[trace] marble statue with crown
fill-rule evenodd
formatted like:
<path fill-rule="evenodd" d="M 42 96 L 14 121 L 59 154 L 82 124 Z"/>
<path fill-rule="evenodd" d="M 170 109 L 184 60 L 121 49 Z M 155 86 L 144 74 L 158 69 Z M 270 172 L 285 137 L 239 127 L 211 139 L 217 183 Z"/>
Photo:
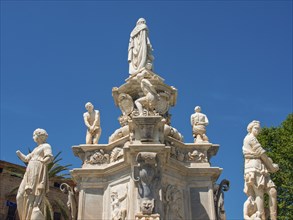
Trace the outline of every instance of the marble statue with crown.
<path fill-rule="evenodd" d="M 198 122 L 202 122 L 202 117 L 194 116 L 193 133 L 197 141 L 193 143 L 184 143 L 183 136 L 171 123 L 170 108 L 176 105 L 177 95 L 177 89 L 173 86 L 166 84 L 164 79 L 154 72 L 153 64 L 154 58 L 152 54 L 153 50 L 149 37 L 149 30 L 144 19 L 140 17 L 131 33 L 128 50 L 129 74 L 124 84 L 112 89 L 112 95 L 116 106 L 122 111 L 118 119 L 120 126 L 110 135 L 108 143 L 102 144 L 95 144 L 89 143 L 77 145 L 72 147 L 74 154 L 82 160 L 82 166 L 71 171 L 72 176 L 77 185 L 79 195 L 77 219 L 115 219 L 119 220 L 130 219 L 142 220 L 177 219 L 225 219 L 223 212 L 223 197 L 214 195 L 216 183 L 222 171 L 222 168 L 212 166 L 210 161 L 211 157 L 216 155 L 220 145 L 211 143 L 205 134 L 205 127 L 207 123 L 194 125 Z"/>

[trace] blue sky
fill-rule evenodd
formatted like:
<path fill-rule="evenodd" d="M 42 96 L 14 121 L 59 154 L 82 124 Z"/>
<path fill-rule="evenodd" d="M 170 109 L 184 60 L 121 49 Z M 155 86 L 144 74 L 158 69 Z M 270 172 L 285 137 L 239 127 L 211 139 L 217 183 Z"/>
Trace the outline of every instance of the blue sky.
<path fill-rule="evenodd" d="M 90 100 L 101 113 L 102 136 L 99 143 L 107 143 L 109 136 L 119 127 L 118 118 L 121 112 L 115 105 L 111 94 L 112 88 L 123 84 L 128 76 L 127 54 L 129 35 L 139 17 L 146 18 L 150 33 L 150 39 L 154 49 L 155 63 L 155 72 L 164 78 L 166 83 L 178 89 L 177 105 L 170 110 L 172 117 L 172 125 L 184 135 L 185 142 L 189 143 L 193 141 L 190 123 L 190 117 L 196 105 L 200 105 L 210 121 L 207 131 L 210 141 L 221 145 L 218 154 L 212 160 L 212 165 L 225 169 L 219 179 L 230 179 L 232 189 L 224 195 L 228 219 L 242 219 L 242 205 L 246 198 L 243 192 L 243 169 L 242 142 L 246 132 L 246 126 L 252 119 L 260 120 L 263 126 L 278 126 L 292 111 L 292 1 L 116 1 L 1 1 L 1 6 L 1 145 L 0 158 L 13 163 L 22 164 L 14 152 L 18 149 L 27 154 L 27 149 L 35 146 L 31 133 L 38 127 L 46 129 L 49 134 L 48 142 L 52 145 L 54 152 L 62 151 L 63 164 L 72 163 L 72 168 L 79 168 L 82 162 L 72 154 L 71 146 L 84 143 L 86 130 L 83 121 L 84 104 Z"/>

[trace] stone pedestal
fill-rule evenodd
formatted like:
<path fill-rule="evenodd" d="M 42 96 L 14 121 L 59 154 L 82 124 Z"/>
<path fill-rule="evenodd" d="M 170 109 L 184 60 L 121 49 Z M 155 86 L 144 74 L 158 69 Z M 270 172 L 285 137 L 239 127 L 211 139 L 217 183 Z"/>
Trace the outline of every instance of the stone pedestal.
<path fill-rule="evenodd" d="M 210 157 L 215 155 L 219 146 L 210 143 L 196 144 L 186 144 L 170 137 L 165 137 L 165 143 L 161 143 L 157 140 L 143 143 L 136 143 L 135 139 L 131 144 L 129 135 L 110 144 L 88 145 L 81 145 L 73 147 L 74 154 L 80 158 L 83 162 L 82 167 L 72 170 L 71 174 L 77 184 L 79 191 L 79 198 L 78 219 L 115 219 L 115 213 L 120 216 L 125 215 L 125 219 L 156 219 L 215 219 L 213 187 L 222 170 L 221 168 L 210 166 Z M 144 205 L 150 211 L 146 214 Z"/>

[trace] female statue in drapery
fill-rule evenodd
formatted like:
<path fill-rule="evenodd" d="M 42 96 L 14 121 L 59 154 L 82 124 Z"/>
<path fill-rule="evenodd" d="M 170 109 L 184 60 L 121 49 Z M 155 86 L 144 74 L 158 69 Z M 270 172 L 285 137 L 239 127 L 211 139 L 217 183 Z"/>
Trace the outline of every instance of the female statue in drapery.
<path fill-rule="evenodd" d="M 152 50 L 153 52 L 152 46 L 148 37 L 148 30 L 145 19 L 144 18 L 140 18 L 137 22 L 136 26 L 131 33 L 130 36 L 129 46 L 128 51 L 129 73 L 131 74 L 135 74 L 141 71 L 147 64 L 151 66 L 152 66 L 152 60 L 153 62 L 154 58 L 152 55 Z"/>
<path fill-rule="evenodd" d="M 46 194 L 49 190 L 49 182 L 47 165 L 52 161 L 53 157 L 51 147 L 46 141 L 48 136 L 47 132 L 43 129 L 36 129 L 33 134 L 33 138 L 37 145 L 33 151 L 27 155 L 22 154 L 19 150 L 16 152 L 18 156 L 23 162 L 28 163 L 25 174 L 19 188 L 17 195 L 17 207 L 20 219 L 21 220 L 44 220 L 45 218 L 43 210 L 43 200 Z"/>

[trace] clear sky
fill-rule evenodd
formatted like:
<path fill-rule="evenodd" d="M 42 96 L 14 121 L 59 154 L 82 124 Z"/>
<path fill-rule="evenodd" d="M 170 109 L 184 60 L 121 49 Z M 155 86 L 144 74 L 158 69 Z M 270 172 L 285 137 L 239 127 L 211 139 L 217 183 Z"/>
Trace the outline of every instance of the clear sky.
<path fill-rule="evenodd" d="M 212 165 L 224 168 L 219 180 L 226 178 L 231 181 L 231 190 L 225 194 L 225 203 L 228 219 L 242 219 L 242 205 L 246 198 L 243 192 L 243 169 L 242 142 L 246 132 L 246 126 L 252 119 L 260 120 L 263 126 L 278 126 L 292 111 L 292 1 L 126 1 L 2 1 L 1 7 L 1 160 L 22 164 L 14 152 L 18 149 L 27 154 L 29 148 L 33 149 L 35 145 L 32 139 L 32 132 L 37 128 L 45 128 L 49 135 L 48 141 L 51 145 L 55 154 L 62 150 L 63 164 L 72 163 L 72 168 L 79 168 L 82 162 L 72 154 L 71 146 L 85 143 L 85 127 L 82 116 L 85 111 L 84 104 L 90 100 L 101 113 L 102 136 L 99 143 L 107 143 L 110 135 L 119 127 L 118 118 L 121 112 L 114 104 L 112 96 L 112 88 L 123 84 L 128 76 L 127 54 L 129 35 L 139 17 L 145 17 L 150 31 L 150 39 L 154 49 L 155 63 L 155 72 L 164 78 L 166 83 L 178 89 L 177 105 L 171 109 L 173 127 L 177 128 L 184 136 L 187 143 L 193 142 L 190 119 L 196 105 L 200 105 L 210 121 L 207 132 L 211 142 L 220 145 L 219 153 L 212 160 Z"/>

